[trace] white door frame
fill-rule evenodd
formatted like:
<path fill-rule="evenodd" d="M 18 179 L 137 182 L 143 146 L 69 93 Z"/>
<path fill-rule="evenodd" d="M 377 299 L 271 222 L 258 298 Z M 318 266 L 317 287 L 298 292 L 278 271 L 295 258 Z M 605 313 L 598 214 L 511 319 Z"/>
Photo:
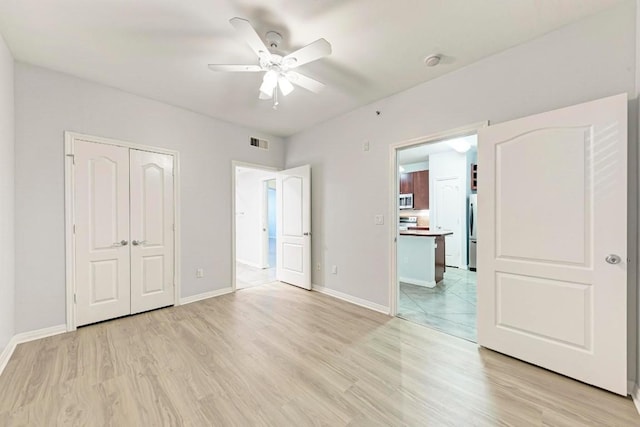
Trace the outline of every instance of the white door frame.
<path fill-rule="evenodd" d="M 236 262 L 236 203 L 236 172 L 238 167 L 250 168 L 259 170 L 276 172 L 281 170 L 280 168 L 264 165 L 234 160 L 232 160 L 231 177 L 231 240 L 232 288 L 232 292 L 237 291 Z"/>
<path fill-rule="evenodd" d="M 275 268 L 276 266 L 269 265 L 269 242 L 270 238 L 269 235 L 270 231 L 269 222 L 269 203 L 268 199 L 269 189 L 269 181 L 275 181 L 275 178 L 262 179 L 262 200 L 261 204 L 263 225 L 266 230 L 266 235 L 262 233 L 261 252 L 261 263 L 264 268 Z"/>
<path fill-rule="evenodd" d="M 74 159 L 74 144 L 77 139 L 87 142 L 118 146 L 138 150 L 172 155 L 174 159 L 174 220 L 175 224 L 174 239 L 174 306 L 179 305 L 181 284 L 180 275 L 180 164 L 178 151 L 113 139 L 66 131 L 64 135 L 65 165 L 65 220 L 66 292 L 66 325 L 67 331 L 76 331 L 76 307 L 74 302 L 75 286 L 75 269 L 74 208 L 75 204 L 74 193 L 74 173 L 73 169 Z"/>
<path fill-rule="evenodd" d="M 389 271 L 389 313 L 392 317 L 397 315 L 398 293 L 397 254 L 397 243 L 399 235 L 398 226 L 399 218 L 398 195 L 399 190 L 397 152 L 402 149 L 425 144 L 476 134 L 479 129 L 490 125 L 488 120 L 453 129 L 403 141 L 396 142 L 391 144 L 389 150 L 389 204 L 391 212 L 389 216 L 391 219 L 389 227 L 390 238 L 389 253 L 390 266 Z"/>

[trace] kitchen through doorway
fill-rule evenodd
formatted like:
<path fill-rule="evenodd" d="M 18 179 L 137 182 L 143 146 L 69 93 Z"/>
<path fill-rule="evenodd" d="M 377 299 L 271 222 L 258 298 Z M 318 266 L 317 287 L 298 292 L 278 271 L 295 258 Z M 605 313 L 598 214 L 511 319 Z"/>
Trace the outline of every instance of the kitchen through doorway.
<path fill-rule="evenodd" d="M 397 149 L 396 156 L 398 227 L 396 251 L 397 297 L 397 316 L 473 342 L 477 341 L 476 313 L 477 295 L 476 263 L 477 189 L 477 133 L 426 142 Z"/>
<path fill-rule="evenodd" d="M 234 178 L 235 182 L 234 208 L 235 222 L 235 286 L 236 290 L 262 285 L 276 281 L 276 265 L 277 261 L 276 246 L 276 171 L 271 169 L 263 169 L 251 166 L 235 166 Z"/>

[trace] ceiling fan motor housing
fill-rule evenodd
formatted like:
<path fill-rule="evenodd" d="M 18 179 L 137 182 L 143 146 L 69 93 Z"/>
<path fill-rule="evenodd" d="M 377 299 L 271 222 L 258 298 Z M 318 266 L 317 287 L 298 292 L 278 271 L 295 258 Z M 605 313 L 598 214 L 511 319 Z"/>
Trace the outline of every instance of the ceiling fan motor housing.
<path fill-rule="evenodd" d="M 274 31 L 270 31 L 266 33 L 266 40 L 268 43 L 269 47 L 274 48 L 278 48 L 278 47 L 282 41 L 282 37 L 280 33 Z"/>

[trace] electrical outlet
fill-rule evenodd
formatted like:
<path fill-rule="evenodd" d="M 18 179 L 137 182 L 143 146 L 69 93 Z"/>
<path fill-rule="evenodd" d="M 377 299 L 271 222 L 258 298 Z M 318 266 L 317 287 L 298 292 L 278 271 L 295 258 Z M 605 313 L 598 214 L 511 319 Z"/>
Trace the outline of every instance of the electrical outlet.
<path fill-rule="evenodd" d="M 321 264 L 319 263 L 317 263 L 316 268 L 317 271 L 321 271 Z"/>
<path fill-rule="evenodd" d="M 364 141 L 363 146 L 363 151 L 369 151 L 370 148 L 369 141 Z"/>
<path fill-rule="evenodd" d="M 203 278 L 204 276 L 204 270 L 202 268 L 198 268 L 197 270 L 196 268 L 196 278 Z"/>
<path fill-rule="evenodd" d="M 375 225 L 383 225 L 384 223 L 384 216 L 380 214 L 378 214 L 374 216 Z"/>
<path fill-rule="evenodd" d="M 333 275 L 337 274 L 337 265 L 333 265 L 332 268 L 332 274 L 335 274 Z"/>

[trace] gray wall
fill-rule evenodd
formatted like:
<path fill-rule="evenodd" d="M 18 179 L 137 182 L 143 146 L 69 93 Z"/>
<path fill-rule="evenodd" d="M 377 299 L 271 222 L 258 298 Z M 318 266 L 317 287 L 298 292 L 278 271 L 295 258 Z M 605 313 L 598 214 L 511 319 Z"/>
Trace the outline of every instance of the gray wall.
<path fill-rule="evenodd" d="M 0 37 L 0 354 L 14 333 L 14 140 L 14 61 L 1 35 Z"/>
<path fill-rule="evenodd" d="M 623 92 L 635 98 L 635 2 L 629 1 L 610 10 L 480 61 L 462 69 L 336 118 L 287 139 L 286 163 L 288 168 L 309 162 L 312 166 L 313 265 L 321 262 L 322 270 L 313 274 L 313 283 L 384 306 L 389 305 L 389 232 L 391 213 L 389 202 L 389 143 L 431 134 L 486 120 L 496 123 Z M 635 283 L 630 293 L 630 320 L 634 330 L 630 331 L 630 378 L 635 378 L 636 314 Z M 374 214 L 386 214 L 385 226 L 374 226 Z M 370 151 L 364 152 L 361 147 L 364 141 L 370 141 Z M 330 267 L 338 264 L 338 275 L 331 275 Z M 356 221 L 353 212 L 358 212 Z"/>
<path fill-rule="evenodd" d="M 16 160 L 16 292 L 16 332 L 24 332 L 65 323 L 64 192 L 64 154 L 63 133 L 67 130 L 143 144 L 179 150 L 181 159 L 182 297 L 189 296 L 231 286 L 231 160 L 237 160 L 281 167 L 284 161 L 284 145 L 281 139 L 97 84 L 37 67 L 18 63 L 15 68 Z M 271 143 L 269 152 L 250 147 L 247 141 L 250 135 L 268 139 Z M 195 279 L 195 268 L 204 268 L 205 278 Z"/>

